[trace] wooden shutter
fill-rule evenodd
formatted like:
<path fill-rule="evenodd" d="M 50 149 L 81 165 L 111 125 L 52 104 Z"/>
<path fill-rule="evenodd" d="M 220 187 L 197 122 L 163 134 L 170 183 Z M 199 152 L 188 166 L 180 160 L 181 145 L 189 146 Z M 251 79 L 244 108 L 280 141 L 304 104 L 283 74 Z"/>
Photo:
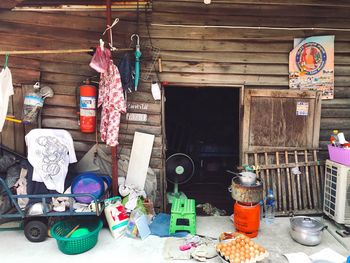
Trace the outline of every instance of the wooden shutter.
<path fill-rule="evenodd" d="M 314 148 L 318 147 L 319 141 L 321 102 L 321 93 L 314 91 L 284 90 L 279 90 L 247 89 L 244 94 L 243 111 L 243 116 L 241 154 L 249 151 L 266 150 L 293 149 L 302 147 L 309 148 Z"/>

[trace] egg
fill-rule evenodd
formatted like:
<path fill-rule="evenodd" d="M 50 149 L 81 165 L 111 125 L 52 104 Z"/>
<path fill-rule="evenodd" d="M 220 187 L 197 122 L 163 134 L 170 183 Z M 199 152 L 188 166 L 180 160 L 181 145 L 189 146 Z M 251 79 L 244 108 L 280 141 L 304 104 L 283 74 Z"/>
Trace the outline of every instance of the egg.
<path fill-rule="evenodd" d="M 261 260 L 268 256 L 267 250 L 261 246 L 257 244 L 250 238 L 241 234 L 235 233 L 231 235 L 236 238 L 225 243 L 219 243 L 216 245 L 216 249 L 221 256 L 229 262 L 232 263 L 252 263 L 257 261 L 255 260 Z"/>

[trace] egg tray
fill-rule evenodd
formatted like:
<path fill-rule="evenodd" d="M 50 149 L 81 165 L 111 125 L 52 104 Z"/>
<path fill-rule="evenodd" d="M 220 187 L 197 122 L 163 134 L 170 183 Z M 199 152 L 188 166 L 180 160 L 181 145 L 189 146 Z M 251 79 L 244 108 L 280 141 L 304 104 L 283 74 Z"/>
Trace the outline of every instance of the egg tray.
<path fill-rule="evenodd" d="M 223 240 L 220 238 L 221 242 L 216 245 L 216 250 L 218 255 L 223 263 L 252 263 L 261 261 L 269 256 L 269 254 L 267 250 L 261 246 L 255 243 L 248 237 L 242 234 L 238 233 L 234 233 L 230 239 Z"/>

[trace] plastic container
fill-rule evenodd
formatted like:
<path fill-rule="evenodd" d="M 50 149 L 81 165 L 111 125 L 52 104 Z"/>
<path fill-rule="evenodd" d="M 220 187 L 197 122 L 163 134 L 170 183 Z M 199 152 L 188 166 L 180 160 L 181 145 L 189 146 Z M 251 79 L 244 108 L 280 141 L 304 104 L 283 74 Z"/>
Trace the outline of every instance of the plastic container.
<path fill-rule="evenodd" d="M 275 197 L 272 189 L 269 189 L 268 194 L 266 198 L 265 213 L 265 220 L 267 224 L 271 224 L 274 222 L 275 216 Z"/>
<path fill-rule="evenodd" d="M 347 166 L 350 166 L 350 149 L 345 149 L 340 147 L 336 147 L 330 144 L 328 145 L 328 149 L 330 160 Z"/>
<path fill-rule="evenodd" d="M 41 96 L 38 92 L 30 92 L 25 95 L 24 99 L 23 112 L 22 121 L 28 123 L 36 123 L 38 114 L 42 107 L 43 107 L 44 101 Z"/>
<path fill-rule="evenodd" d="M 85 252 L 89 250 L 95 246 L 98 240 L 98 236 L 103 224 L 101 220 L 96 218 L 92 219 L 80 219 L 76 218 L 57 222 L 50 230 L 51 236 L 56 239 L 59 250 L 65 254 L 73 255 L 74 254 L 79 254 Z M 68 233 L 74 229 L 79 224 L 79 228 L 75 231 L 77 231 L 81 228 L 89 230 L 87 231 L 89 232 L 83 231 L 87 234 L 80 234 L 76 237 L 74 237 L 73 233 L 70 237 L 66 237 Z"/>
<path fill-rule="evenodd" d="M 99 199 L 103 194 L 105 187 L 103 178 L 102 178 L 94 173 L 88 172 L 79 175 L 73 179 L 71 189 L 73 194 L 77 194 L 82 193 L 91 194 L 97 198 L 95 199 Z M 90 196 L 79 196 L 74 198 L 79 202 L 89 204 L 94 199 Z"/>

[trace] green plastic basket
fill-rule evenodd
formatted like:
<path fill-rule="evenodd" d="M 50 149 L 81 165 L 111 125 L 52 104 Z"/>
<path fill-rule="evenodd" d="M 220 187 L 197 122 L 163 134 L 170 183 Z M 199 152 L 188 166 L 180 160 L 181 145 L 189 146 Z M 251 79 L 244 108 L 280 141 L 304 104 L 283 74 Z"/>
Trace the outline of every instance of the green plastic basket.
<path fill-rule="evenodd" d="M 52 237 L 56 239 L 58 246 L 59 250 L 64 253 L 69 255 L 78 254 L 85 252 L 89 250 L 95 246 L 98 240 L 98 235 L 103 225 L 102 221 L 99 219 L 71 219 L 57 222 L 50 230 Z M 78 237 L 66 237 L 78 224 L 80 228 L 86 228 L 90 231 L 88 234 Z"/>

